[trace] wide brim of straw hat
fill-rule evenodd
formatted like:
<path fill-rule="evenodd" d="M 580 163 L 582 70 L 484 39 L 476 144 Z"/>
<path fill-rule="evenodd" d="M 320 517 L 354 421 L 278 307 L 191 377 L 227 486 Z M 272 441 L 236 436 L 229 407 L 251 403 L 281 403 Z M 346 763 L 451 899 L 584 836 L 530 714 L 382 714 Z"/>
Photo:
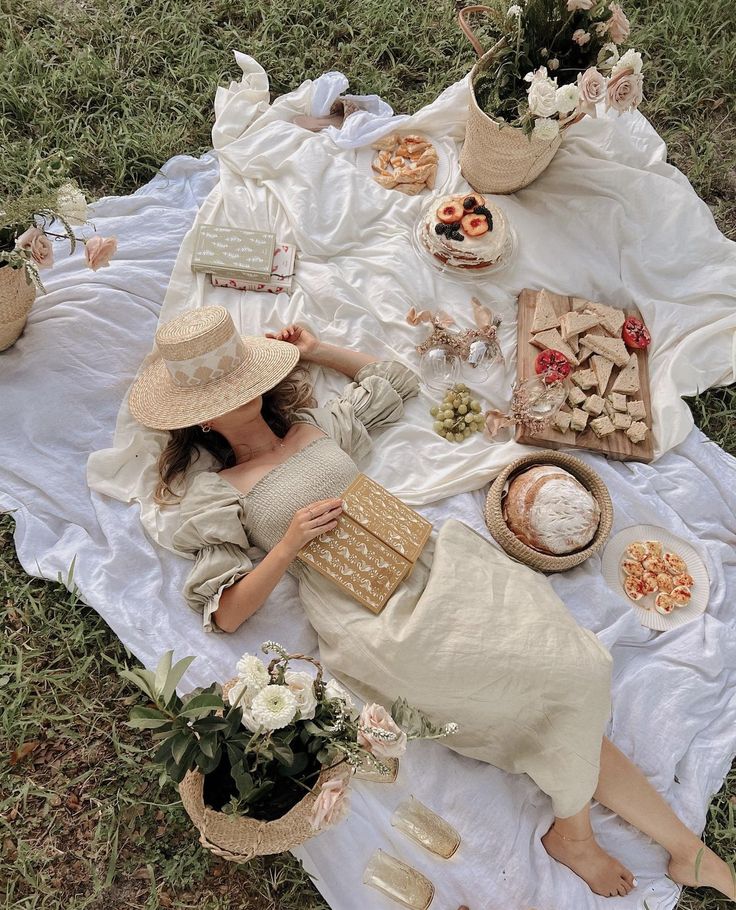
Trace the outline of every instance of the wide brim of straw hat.
<path fill-rule="evenodd" d="M 299 350 L 289 343 L 257 336 L 240 336 L 248 354 L 243 362 L 224 376 L 197 387 L 182 387 L 175 384 L 162 357 L 157 354 L 152 362 L 144 367 L 132 386 L 129 398 L 129 408 L 134 418 L 149 428 L 167 430 L 184 428 L 212 420 L 248 403 L 273 388 L 293 370 L 300 358 Z"/>

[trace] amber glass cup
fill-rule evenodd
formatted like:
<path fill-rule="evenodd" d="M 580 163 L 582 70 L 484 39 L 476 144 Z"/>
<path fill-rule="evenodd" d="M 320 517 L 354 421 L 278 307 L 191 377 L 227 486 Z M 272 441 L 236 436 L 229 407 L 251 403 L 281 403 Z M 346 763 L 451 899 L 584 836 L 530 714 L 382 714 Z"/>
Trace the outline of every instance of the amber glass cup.
<path fill-rule="evenodd" d="M 395 902 L 410 910 L 427 910 L 432 902 L 435 890 L 431 881 L 409 865 L 379 849 L 371 857 L 363 875 L 363 882 L 376 889 Z"/>
<path fill-rule="evenodd" d="M 433 853 L 443 858 L 448 859 L 454 855 L 461 843 L 460 835 L 454 827 L 414 797 L 410 796 L 398 806 L 391 819 L 391 824 L 410 838 Z"/>

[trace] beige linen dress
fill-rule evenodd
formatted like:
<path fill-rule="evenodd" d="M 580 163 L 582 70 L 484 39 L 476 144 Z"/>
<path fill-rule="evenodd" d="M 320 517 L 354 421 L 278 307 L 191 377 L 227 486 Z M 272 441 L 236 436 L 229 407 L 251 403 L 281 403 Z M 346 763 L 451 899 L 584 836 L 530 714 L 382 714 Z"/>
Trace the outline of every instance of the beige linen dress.
<path fill-rule="evenodd" d="M 584 807 L 597 786 L 601 741 L 610 712 L 610 656 L 593 634 L 577 625 L 544 576 L 514 562 L 465 525 L 451 519 L 433 533 L 411 576 L 400 586 L 379 616 L 370 612 L 313 569 L 294 562 L 290 570 L 298 579 L 301 602 L 319 638 L 321 657 L 328 669 L 362 698 L 389 706 L 398 695 L 427 712 L 438 723 L 457 722 L 461 731 L 445 741 L 450 748 L 513 773 L 526 772 L 552 800 L 555 815 L 566 818 Z M 355 463 L 371 449 L 367 429 L 388 425 L 401 417 L 404 399 L 417 393 L 416 375 L 397 363 L 375 363 L 361 370 L 342 397 L 321 408 L 300 411 L 297 420 L 317 426 L 325 434 L 269 472 L 244 495 L 216 473 L 198 474 L 182 502 L 183 522 L 174 539 L 175 547 L 196 560 L 183 592 L 189 604 L 202 613 L 208 630 L 222 590 L 253 570 L 253 548 L 267 552 L 284 536 L 295 511 L 319 499 L 340 496 L 359 471 Z"/>

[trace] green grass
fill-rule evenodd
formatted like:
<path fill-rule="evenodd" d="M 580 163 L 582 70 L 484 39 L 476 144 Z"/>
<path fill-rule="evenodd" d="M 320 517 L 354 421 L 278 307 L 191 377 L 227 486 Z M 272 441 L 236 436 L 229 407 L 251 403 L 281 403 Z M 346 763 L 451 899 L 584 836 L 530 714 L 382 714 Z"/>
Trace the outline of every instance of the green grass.
<path fill-rule="evenodd" d="M 299 0 L 193 3 L 189 0 L 106 3 L 101 0 L 0 0 L 0 196 L 17 191 L 36 155 L 61 149 L 71 159 L 71 170 L 90 195 L 127 194 L 148 181 L 172 154 L 199 154 L 209 148 L 215 85 L 238 75 L 231 50 L 248 51 L 267 68 L 274 95 L 332 68 L 348 74 L 353 92 L 378 92 L 400 112 L 415 110 L 469 70 L 474 54 L 454 24 L 450 0 L 415 3 L 404 0 Z M 12 547 L 12 521 L 0 521 L 0 705 L 0 891 L 6 906 L 26 910 L 63 910 L 172 907 L 232 910 L 309 910 L 325 906 L 296 862 L 287 858 L 235 868 L 200 849 L 172 788 L 158 789 L 143 740 L 124 726 L 130 700 L 136 696 L 115 674 L 127 653 L 95 613 L 58 586 L 26 577 L 17 564 Z M 736 236 L 736 5 L 730 0 L 630 0 L 624 3 L 634 19 L 633 43 L 647 55 L 645 112 L 668 142 L 670 160 L 686 173 L 727 236 Z M 736 455 L 736 392 L 733 388 L 710 391 L 690 401 L 698 425 L 724 448 Z M 707 842 L 727 858 L 736 852 L 736 774 L 734 770 L 710 808 Z M 727 904 L 713 895 L 691 890 L 682 899 L 684 910 L 714 910 Z M 36 744 L 17 765 L 9 761 L 23 745 Z"/>

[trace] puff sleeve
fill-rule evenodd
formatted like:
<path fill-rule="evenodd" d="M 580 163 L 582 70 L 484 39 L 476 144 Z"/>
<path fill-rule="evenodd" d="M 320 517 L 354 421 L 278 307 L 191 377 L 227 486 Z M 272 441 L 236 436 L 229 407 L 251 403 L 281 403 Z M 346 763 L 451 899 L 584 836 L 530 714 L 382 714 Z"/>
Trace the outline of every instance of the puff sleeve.
<path fill-rule="evenodd" d="M 367 455 L 372 448 L 368 431 L 390 425 L 398 421 L 403 414 L 405 400 L 418 395 L 419 385 L 417 374 L 396 361 L 369 363 L 357 373 L 354 381 L 347 385 L 341 397 L 333 400 L 322 407 L 299 410 L 296 415 L 296 421 L 311 423 L 333 438 L 343 450 L 357 460 Z"/>
<path fill-rule="evenodd" d="M 202 614 L 205 631 L 216 631 L 211 615 L 217 610 L 222 591 L 249 573 L 254 568 L 252 560 L 263 554 L 256 548 L 251 547 L 243 526 L 243 502 L 236 490 L 232 489 L 212 472 L 206 472 L 196 476 L 181 503 L 182 523 L 173 536 L 173 545 L 179 553 L 195 561 L 186 581 L 183 592 L 188 605 Z"/>

